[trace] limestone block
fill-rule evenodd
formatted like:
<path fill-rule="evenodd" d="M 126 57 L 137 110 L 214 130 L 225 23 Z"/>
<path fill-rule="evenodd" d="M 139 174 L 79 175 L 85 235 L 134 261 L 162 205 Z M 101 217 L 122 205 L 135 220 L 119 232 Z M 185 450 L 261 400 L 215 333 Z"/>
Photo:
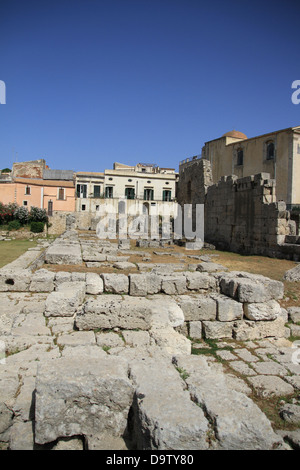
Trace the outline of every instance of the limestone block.
<path fill-rule="evenodd" d="M 278 302 L 274 300 L 269 301 L 264 303 L 244 303 L 244 313 L 246 318 L 250 320 L 260 321 L 265 320 L 275 320 L 281 313 L 281 307 Z"/>
<path fill-rule="evenodd" d="M 201 339 L 202 337 L 202 322 L 200 321 L 192 321 L 190 322 L 189 323 L 189 336 L 192 338 L 197 339 Z"/>
<path fill-rule="evenodd" d="M 129 283 L 128 276 L 124 274 L 107 273 L 105 274 L 101 274 L 101 278 L 103 279 L 104 286 L 104 290 L 105 292 L 109 292 L 115 294 L 128 294 L 129 287 Z"/>
<path fill-rule="evenodd" d="M 299 282 L 300 280 L 300 263 L 293 268 L 287 271 L 286 272 L 284 275 L 284 279 L 288 281 L 295 282 Z"/>
<path fill-rule="evenodd" d="M 151 314 L 152 316 L 151 321 L 151 325 L 169 325 L 175 328 L 180 326 L 184 324 L 184 314 L 182 310 L 173 297 L 167 296 L 163 294 L 156 294 L 147 298 L 151 301 Z"/>
<path fill-rule="evenodd" d="M 81 311 L 77 313 L 75 320 L 76 327 L 80 330 L 91 330 L 99 328 L 104 329 L 120 328 L 129 329 L 139 329 L 146 330 L 150 328 L 152 311 L 150 300 L 140 297 L 127 297 L 124 300 L 121 295 L 107 295 L 103 294 L 94 299 L 89 299 L 83 306 Z"/>
<path fill-rule="evenodd" d="M 70 282 L 71 280 L 71 273 L 62 271 L 60 271 L 55 274 L 55 286 L 57 286 L 65 282 Z"/>
<path fill-rule="evenodd" d="M 271 450 L 280 439 L 274 432 L 270 423 L 265 415 L 253 401 L 243 393 L 237 391 L 228 386 L 225 374 L 221 371 L 209 366 L 205 358 L 198 356 L 183 356 L 175 358 L 177 366 L 186 371 L 187 375 L 186 381 L 188 388 L 196 403 L 204 409 L 207 417 L 212 425 L 210 432 L 214 437 L 213 444 L 215 449 L 232 450 Z"/>
<path fill-rule="evenodd" d="M 179 276 L 172 275 L 174 276 L 163 276 L 162 281 L 162 291 L 166 294 L 170 295 L 183 294 L 185 293 L 187 289 L 186 284 L 186 277 L 182 275 L 177 275 Z"/>
<path fill-rule="evenodd" d="M 86 273 L 82 272 L 72 272 L 71 275 L 71 281 L 74 282 L 86 282 Z"/>
<path fill-rule="evenodd" d="M 84 361 L 80 357 L 62 358 L 45 363 L 41 363 L 38 368 L 36 382 L 35 436 L 36 443 L 41 444 L 54 441 L 58 438 L 82 435 L 92 435 L 104 432 L 116 437 L 122 436 L 126 429 L 128 412 L 133 398 L 133 388 L 127 376 L 127 362 L 118 357 L 106 356 L 101 358 Z"/>
<path fill-rule="evenodd" d="M 55 273 L 52 272 L 45 269 L 39 269 L 33 274 L 29 290 L 32 292 L 52 292 L 54 289 L 54 283 Z"/>
<path fill-rule="evenodd" d="M 275 376 L 263 375 L 259 375 L 254 377 L 248 377 L 249 382 L 251 383 L 255 390 L 258 395 L 265 398 L 277 396 L 281 396 L 290 395 L 294 394 L 294 388 L 289 384 L 279 377 Z"/>
<path fill-rule="evenodd" d="M 290 307 L 286 310 L 288 311 L 288 316 L 290 320 L 294 323 L 299 323 L 300 321 L 300 307 Z"/>
<path fill-rule="evenodd" d="M 203 450 L 208 448 L 207 435 L 209 427 L 203 412 L 190 398 L 189 394 L 185 389 L 179 374 L 171 364 L 160 358 L 153 357 L 142 360 L 135 360 L 130 363 L 130 376 L 135 385 L 136 391 L 133 404 L 133 438 L 136 448 L 144 450 Z"/>
<path fill-rule="evenodd" d="M 262 321 L 264 320 L 258 322 L 250 320 L 242 320 L 234 322 L 233 333 L 233 337 L 238 341 L 242 341 L 260 339 L 269 337 L 284 338 L 285 336 L 285 320 L 281 316 L 272 321 Z"/>
<path fill-rule="evenodd" d="M 86 286 L 84 282 L 71 282 L 69 283 L 63 283 L 58 286 L 58 290 L 51 293 L 47 298 L 45 304 L 45 317 L 58 316 L 73 316 L 83 302 L 85 296 Z"/>
<path fill-rule="evenodd" d="M 204 262 L 197 265 L 197 271 L 211 273 L 221 271 L 223 272 L 228 271 L 228 268 L 227 268 L 222 265 L 216 263 L 210 262 Z"/>
<path fill-rule="evenodd" d="M 155 274 L 149 273 L 142 273 L 140 274 L 129 274 L 129 292 L 131 296 L 145 296 L 149 294 L 158 294 L 161 290 L 161 285 L 162 281 L 161 276 Z"/>
<path fill-rule="evenodd" d="M 215 279 L 209 276 L 208 274 L 195 271 L 197 272 L 188 272 L 184 273 L 186 277 L 187 283 L 187 289 L 190 290 L 194 290 L 198 291 L 207 290 L 212 287 L 215 286 Z"/>
<path fill-rule="evenodd" d="M 200 295 L 188 295 L 176 296 L 175 298 L 183 312 L 185 321 L 189 321 L 216 320 L 216 301 L 211 297 L 198 294 Z"/>
<path fill-rule="evenodd" d="M 58 242 L 53 244 L 46 250 L 45 257 L 45 262 L 49 264 L 68 265 L 80 265 L 82 262 L 81 248 L 79 243 L 66 243 Z"/>
<path fill-rule="evenodd" d="M 104 287 L 103 279 L 96 273 L 86 273 L 86 293 L 92 295 L 97 295 L 103 293 Z"/>
<path fill-rule="evenodd" d="M 233 322 L 229 322 L 207 321 L 203 321 L 203 329 L 205 338 L 209 339 L 230 338 L 232 337 L 233 327 Z"/>
<path fill-rule="evenodd" d="M 122 333 L 125 340 L 125 343 L 130 346 L 136 348 L 146 347 L 150 345 L 150 337 L 148 332 L 146 331 L 133 331 L 127 330 L 129 331 L 123 331 Z"/>
<path fill-rule="evenodd" d="M 191 342 L 187 338 L 176 331 L 170 326 L 167 326 L 163 328 L 157 327 L 152 327 L 149 331 L 150 336 L 154 340 L 156 345 L 160 348 L 167 353 L 171 355 L 178 354 L 191 354 Z"/>
<path fill-rule="evenodd" d="M 272 299 L 278 300 L 283 298 L 284 287 L 282 282 L 273 280 L 260 275 L 256 275 L 242 272 L 231 272 L 231 273 L 223 275 L 219 278 L 220 284 L 221 292 L 226 295 L 236 299 L 241 302 L 252 303 L 258 302 L 259 303 L 266 302 Z"/>
<path fill-rule="evenodd" d="M 99 347 L 106 348 L 122 347 L 124 346 L 124 342 L 120 335 L 115 332 L 97 332 L 96 335 L 96 341 Z"/>
<path fill-rule="evenodd" d="M 241 319 L 243 318 L 243 305 L 235 300 L 223 295 L 211 296 L 217 301 L 217 320 L 219 321 L 226 322 Z"/>
<path fill-rule="evenodd" d="M 31 281 L 32 275 L 30 271 L 25 269 L 19 269 L 21 270 L 16 269 L 10 270 L 5 268 L 0 270 L 0 292 L 28 292 Z"/>

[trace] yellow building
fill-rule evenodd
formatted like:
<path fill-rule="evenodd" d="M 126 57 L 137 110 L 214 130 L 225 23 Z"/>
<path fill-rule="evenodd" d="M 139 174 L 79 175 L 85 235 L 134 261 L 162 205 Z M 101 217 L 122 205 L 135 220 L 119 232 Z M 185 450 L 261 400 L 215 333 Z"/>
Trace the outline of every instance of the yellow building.
<path fill-rule="evenodd" d="M 222 176 L 235 174 L 239 177 L 254 175 L 260 173 L 269 173 L 271 178 L 276 180 L 276 187 L 277 201 L 282 200 L 289 204 L 300 205 L 300 126 L 297 126 L 250 138 L 241 132 L 235 131 L 228 132 L 219 138 L 206 142 L 202 150 L 201 158 L 205 158 L 211 162 L 212 170 L 213 182 L 217 183 Z M 186 163 L 188 159 L 180 163 Z"/>

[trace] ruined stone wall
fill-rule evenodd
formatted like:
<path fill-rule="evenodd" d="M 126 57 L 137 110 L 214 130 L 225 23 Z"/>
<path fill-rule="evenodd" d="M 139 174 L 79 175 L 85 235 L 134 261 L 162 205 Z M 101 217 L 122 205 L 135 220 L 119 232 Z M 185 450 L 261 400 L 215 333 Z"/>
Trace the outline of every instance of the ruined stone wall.
<path fill-rule="evenodd" d="M 269 174 L 261 173 L 260 174 L 239 179 L 235 176 L 223 177 L 218 184 L 210 186 L 207 191 L 205 206 L 205 240 L 223 249 L 244 254 L 264 255 L 274 257 L 282 257 L 297 260 L 300 255 L 300 247 L 285 243 L 293 228 L 293 223 L 290 219 L 290 213 L 286 209 L 286 204 L 282 201 L 276 202 L 276 186 L 275 181 L 269 178 Z"/>
<path fill-rule="evenodd" d="M 300 244 L 287 239 L 296 231 L 295 222 L 290 219 L 290 212 L 286 210 L 286 204 L 282 201 L 276 202 L 276 183 L 267 172 L 240 178 L 234 175 L 223 176 L 217 184 L 212 184 L 211 169 L 209 160 L 202 159 L 180 166 L 178 202 L 182 205 L 192 203 L 194 213 L 196 204 L 205 204 L 205 242 L 214 244 L 217 248 L 245 254 L 252 254 L 286 258 L 298 261 L 300 257 Z"/>
<path fill-rule="evenodd" d="M 177 200 L 180 205 L 187 204 L 204 204 L 207 190 L 209 186 L 213 184 L 212 179 L 212 175 L 210 162 L 205 159 L 196 159 L 180 165 L 179 169 L 180 175 L 177 190 Z"/>
<path fill-rule="evenodd" d="M 13 164 L 13 171 L 12 169 L 13 178 L 21 177 L 22 178 L 32 178 L 43 179 L 43 174 L 45 167 L 46 169 L 46 164 L 45 160 L 41 159 L 37 160 L 25 162 L 17 162 Z"/>

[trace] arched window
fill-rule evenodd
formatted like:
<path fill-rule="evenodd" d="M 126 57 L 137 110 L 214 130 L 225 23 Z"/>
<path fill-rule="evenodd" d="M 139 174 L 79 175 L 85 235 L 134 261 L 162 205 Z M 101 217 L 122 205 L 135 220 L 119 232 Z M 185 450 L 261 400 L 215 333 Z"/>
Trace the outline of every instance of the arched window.
<path fill-rule="evenodd" d="M 273 141 L 268 141 L 266 144 L 266 160 L 273 160 L 275 157 L 275 146 Z"/>
<path fill-rule="evenodd" d="M 237 150 L 237 165 L 239 166 L 243 165 L 244 161 L 244 155 L 243 148 L 242 150 L 241 148 Z"/>

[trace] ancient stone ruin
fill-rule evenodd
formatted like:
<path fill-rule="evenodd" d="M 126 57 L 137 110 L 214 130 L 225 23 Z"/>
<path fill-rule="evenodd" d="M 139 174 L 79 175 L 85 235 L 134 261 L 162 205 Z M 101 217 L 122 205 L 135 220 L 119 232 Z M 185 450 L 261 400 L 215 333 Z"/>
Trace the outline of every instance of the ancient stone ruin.
<path fill-rule="evenodd" d="M 292 432 L 274 430 L 270 421 L 252 398 L 253 392 L 263 397 L 278 396 L 296 397 L 300 387 L 300 366 L 293 363 L 289 329 L 286 325 L 290 313 L 279 306 L 284 292 L 282 282 L 244 272 L 230 272 L 211 257 L 172 252 L 173 246 L 163 247 L 163 253 L 171 259 L 167 264 L 154 261 L 162 253 L 154 247 L 151 256 L 142 247 L 120 241 L 116 243 L 97 239 L 94 234 L 69 230 L 50 244 L 42 241 L 37 249 L 29 252 L 16 262 L 0 270 L 0 297 L 2 308 L 0 319 L 0 338 L 5 354 L 1 359 L 0 443 L 7 449 L 140 449 L 145 450 L 284 449 L 296 446 Z M 197 355 L 197 348 L 206 346 L 210 342 L 219 343 L 217 355 Z M 142 262 L 130 262 L 131 255 L 139 256 Z M 299 419 L 299 407 L 295 404 L 294 419 Z"/>

